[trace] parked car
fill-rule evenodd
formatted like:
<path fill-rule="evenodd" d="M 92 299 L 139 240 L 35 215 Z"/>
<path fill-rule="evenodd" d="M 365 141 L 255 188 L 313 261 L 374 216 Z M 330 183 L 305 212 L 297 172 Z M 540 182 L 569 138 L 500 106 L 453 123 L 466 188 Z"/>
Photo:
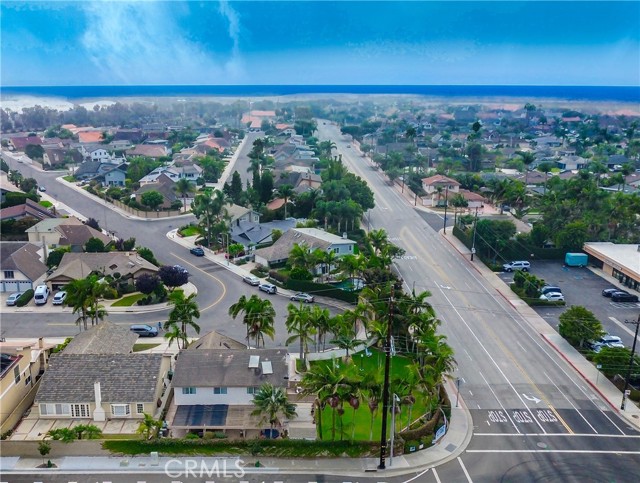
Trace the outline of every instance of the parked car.
<path fill-rule="evenodd" d="M 66 291 L 58 291 L 53 298 L 52 303 L 54 305 L 61 305 L 63 304 L 65 299 L 66 299 L 67 293 Z"/>
<path fill-rule="evenodd" d="M 45 186 L 41 186 L 43 185 L 39 186 L 38 190 L 41 192 L 46 192 L 46 190 Z"/>
<path fill-rule="evenodd" d="M 291 296 L 290 300 L 294 301 L 298 301 L 306 303 L 313 303 L 314 301 L 314 297 L 307 293 L 300 292 Z"/>
<path fill-rule="evenodd" d="M 554 301 L 560 301 L 564 302 L 565 301 L 564 296 L 562 293 L 554 292 L 549 292 L 549 293 L 541 295 L 540 298 L 541 300 Z"/>
<path fill-rule="evenodd" d="M 34 300 L 36 305 L 43 305 L 47 303 L 50 292 L 49 288 L 45 285 L 40 285 L 36 287 L 34 294 Z"/>
<path fill-rule="evenodd" d="M 137 334 L 141 337 L 154 337 L 158 335 L 158 329 L 152 326 L 144 324 L 140 324 L 138 325 L 133 325 L 129 327 L 131 331 Z"/>
<path fill-rule="evenodd" d="M 639 300 L 638 296 L 631 294 L 627 292 L 617 291 L 619 292 L 614 292 L 611 296 L 612 303 L 613 302 L 638 302 Z"/>
<path fill-rule="evenodd" d="M 527 272 L 529 271 L 530 267 L 530 262 L 526 261 L 513 261 L 503 265 L 503 270 L 506 272 L 511 272 L 515 270 L 521 270 Z"/>
<path fill-rule="evenodd" d="M 259 286 L 260 284 L 260 279 L 255 276 L 251 275 L 248 275 L 243 277 L 243 281 L 248 284 L 254 286 Z"/>
<path fill-rule="evenodd" d="M 553 292 L 562 293 L 562 290 L 558 287 L 557 286 L 545 285 L 540 291 L 541 294 L 543 295 Z"/>
<path fill-rule="evenodd" d="M 602 294 L 604 297 L 608 297 L 610 298 L 613 293 L 618 292 L 622 292 L 629 293 L 621 289 L 614 287 L 610 287 L 612 288 L 609 288 L 602 290 Z"/>
<path fill-rule="evenodd" d="M 6 301 L 6 305 L 9 306 L 15 306 L 17 302 L 21 295 L 22 296 L 24 292 L 17 292 L 10 294 Z"/>
<path fill-rule="evenodd" d="M 184 267 L 180 265 L 176 264 L 175 266 L 174 264 L 174 268 L 181 271 L 182 272 L 187 274 L 189 273 L 187 269 Z"/>
<path fill-rule="evenodd" d="M 262 283 L 258 285 L 259 290 L 260 290 L 270 294 L 274 294 L 277 293 L 277 288 L 275 285 L 268 283 Z"/>
<path fill-rule="evenodd" d="M 190 253 L 196 256 L 200 257 L 205 255 L 204 249 L 202 247 L 198 246 L 190 249 Z"/>
<path fill-rule="evenodd" d="M 604 345 L 607 344 L 616 343 L 620 343 L 622 342 L 620 337 L 614 335 L 606 334 L 600 338 L 599 343 Z"/>

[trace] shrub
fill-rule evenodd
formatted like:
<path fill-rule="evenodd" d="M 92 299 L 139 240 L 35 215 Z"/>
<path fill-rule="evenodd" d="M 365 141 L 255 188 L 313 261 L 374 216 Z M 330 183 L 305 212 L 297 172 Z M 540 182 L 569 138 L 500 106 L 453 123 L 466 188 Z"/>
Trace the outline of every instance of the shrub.
<path fill-rule="evenodd" d="M 16 306 L 20 307 L 24 306 L 29 303 L 29 301 L 33 298 L 34 294 L 34 290 L 33 289 L 29 289 L 21 296 L 20 296 L 16 302 Z"/>
<path fill-rule="evenodd" d="M 136 287 L 133 285 L 129 283 L 120 283 L 118 286 L 118 291 L 121 295 L 125 295 L 130 294 L 136 291 Z"/>
<path fill-rule="evenodd" d="M 118 290 L 112 287 L 108 287 L 104 289 L 104 292 L 103 297 L 108 300 L 113 300 L 119 298 L 119 295 Z"/>
<path fill-rule="evenodd" d="M 306 280 L 308 281 L 313 279 L 313 275 L 307 270 L 301 267 L 296 267 L 290 270 L 290 279 L 297 280 Z"/>

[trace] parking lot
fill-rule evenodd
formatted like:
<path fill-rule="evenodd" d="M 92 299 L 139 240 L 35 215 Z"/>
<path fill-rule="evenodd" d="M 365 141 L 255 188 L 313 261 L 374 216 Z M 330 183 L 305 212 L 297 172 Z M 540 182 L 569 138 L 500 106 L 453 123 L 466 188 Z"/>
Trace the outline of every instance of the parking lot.
<path fill-rule="evenodd" d="M 625 324 L 624 320 L 637 320 L 640 309 L 640 303 L 615 303 L 600 294 L 603 289 L 615 286 L 587 268 L 563 267 L 562 261 L 546 262 L 536 261 L 531 264 L 530 272 L 543 279 L 547 284 L 560 287 L 565 298 L 566 306 L 536 306 L 532 308 L 551 325 L 557 330 L 560 314 L 568 307 L 574 305 L 582 305 L 593 313 L 601 322 L 605 331 L 612 335 L 616 335 L 620 337 L 625 345 L 630 348 L 633 342 L 635 326 L 630 324 Z M 514 273 L 500 273 L 501 279 L 508 283 L 512 282 Z M 635 294 L 631 289 L 626 290 Z"/>

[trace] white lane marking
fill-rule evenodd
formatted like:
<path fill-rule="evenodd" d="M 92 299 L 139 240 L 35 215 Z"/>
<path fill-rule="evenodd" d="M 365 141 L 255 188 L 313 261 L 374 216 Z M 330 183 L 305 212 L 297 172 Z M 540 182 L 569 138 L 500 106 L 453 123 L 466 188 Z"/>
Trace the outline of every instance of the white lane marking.
<path fill-rule="evenodd" d="M 472 391 L 468 390 L 469 393 L 472 397 L 473 395 Z"/>
<path fill-rule="evenodd" d="M 510 433 L 474 433 L 474 436 L 484 437 L 487 436 L 515 436 L 522 437 L 520 436 L 533 437 L 586 437 L 611 438 L 619 438 L 640 439 L 640 435 L 621 435 L 582 433 L 576 433 L 572 434 L 568 433 L 548 433 L 544 434 L 538 433 L 524 433 L 520 434 Z"/>
<path fill-rule="evenodd" d="M 408 483 L 415 480 L 416 479 L 427 473 L 431 468 L 427 468 L 427 469 L 418 474 L 411 478 L 401 483 Z M 435 469 L 434 470 L 435 472 Z"/>
<path fill-rule="evenodd" d="M 437 483 L 441 483 L 441 481 L 439 477 L 435 468 L 436 467 L 432 468 L 435 479 Z"/>
<path fill-rule="evenodd" d="M 614 454 L 618 455 L 622 454 L 635 455 L 640 455 L 640 451 L 630 451 L 608 450 L 558 450 L 542 449 L 538 450 L 534 449 L 510 449 L 502 450 L 488 449 L 486 450 L 466 450 L 467 453 L 558 453 L 581 454 Z"/>
<path fill-rule="evenodd" d="M 614 322 L 617 326 L 625 331 L 630 335 L 635 338 L 635 330 L 633 330 L 629 329 L 626 325 L 614 317 L 609 317 L 610 320 Z"/>
<path fill-rule="evenodd" d="M 578 409 L 570 400 L 563 391 L 562 392 L 559 388 L 547 373 L 544 370 L 544 373 L 547 378 L 553 385 L 563 396 L 567 401 L 580 416 L 589 426 L 594 432 L 594 433 L 598 434 L 598 432 L 589 422 Z"/>
<path fill-rule="evenodd" d="M 470 355 L 466 349 L 463 349 L 466 354 L 469 358 L 471 361 L 472 359 Z M 73 324 L 68 324 L 71 325 Z"/>
<path fill-rule="evenodd" d="M 527 352 L 525 348 L 519 343 L 521 342 L 516 341 L 517 345 L 522 349 L 522 351 L 526 353 Z"/>
<path fill-rule="evenodd" d="M 520 434 L 520 430 L 512 419 L 509 413 L 498 398 L 493 389 L 484 376 L 480 371 L 479 373 L 485 382 L 496 399 L 496 400 L 504 412 L 507 416 L 514 427 L 518 433 L 519 434 Z"/>
<path fill-rule="evenodd" d="M 536 404 L 537 404 L 542 401 L 541 400 L 534 396 L 530 397 L 524 393 L 522 393 L 522 396 L 526 399 L 535 403 Z"/>
<path fill-rule="evenodd" d="M 469 483 L 473 483 L 471 478 L 463 462 L 460 457 L 457 457 L 457 459 Z"/>
<path fill-rule="evenodd" d="M 481 407 L 478 403 L 477 405 L 478 409 L 481 409 Z"/>
<path fill-rule="evenodd" d="M 590 399 L 586 389 L 582 387 L 575 381 L 575 377 L 570 376 L 566 370 L 562 367 L 557 358 L 552 357 L 551 353 L 530 333 L 533 329 L 521 314 L 516 309 L 517 317 L 512 314 L 513 308 L 503 304 L 485 285 L 487 281 L 481 278 L 468 267 L 464 267 L 468 273 L 482 288 L 486 294 L 493 299 L 506 315 L 518 325 L 523 333 L 546 355 L 549 360 L 553 364 L 564 374 L 568 381 L 575 385 L 592 403 L 602 414 L 621 434 L 625 434 L 606 413 L 600 406 Z M 447 248 L 453 250 L 449 243 Z M 566 360 L 564 364 L 569 364 Z"/>
<path fill-rule="evenodd" d="M 511 382 L 504 373 L 497 362 L 483 344 L 464 318 L 462 316 L 455 305 L 451 301 L 442 288 L 441 293 L 466 327 L 482 349 L 493 363 L 499 372 L 512 390 L 520 400 L 542 432 L 546 433 L 545 429 L 535 417 L 523 398 L 519 394 Z"/>

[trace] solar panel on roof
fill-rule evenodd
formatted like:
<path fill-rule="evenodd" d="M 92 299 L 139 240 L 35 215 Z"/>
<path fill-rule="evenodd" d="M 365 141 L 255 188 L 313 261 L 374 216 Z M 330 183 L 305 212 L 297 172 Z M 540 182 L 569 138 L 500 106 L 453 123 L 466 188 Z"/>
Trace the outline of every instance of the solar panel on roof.
<path fill-rule="evenodd" d="M 273 374 L 273 370 L 271 361 L 263 361 L 262 364 L 262 370 L 263 374 L 267 375 L 268 374 Z"/>
<path fill-rule="evenodd" d="M 258 368 L 259 366 L 260 360 L 260 356 L 258 355 L 251 355 L 250 357 L 249 366 L 247 367 L 252 368 Z"/>

